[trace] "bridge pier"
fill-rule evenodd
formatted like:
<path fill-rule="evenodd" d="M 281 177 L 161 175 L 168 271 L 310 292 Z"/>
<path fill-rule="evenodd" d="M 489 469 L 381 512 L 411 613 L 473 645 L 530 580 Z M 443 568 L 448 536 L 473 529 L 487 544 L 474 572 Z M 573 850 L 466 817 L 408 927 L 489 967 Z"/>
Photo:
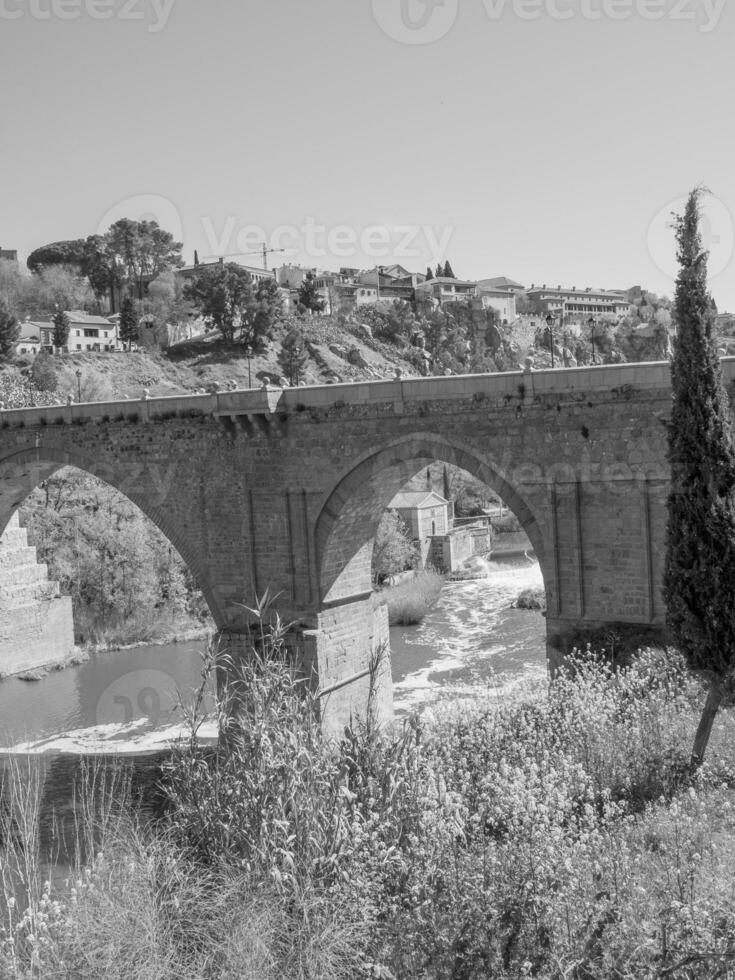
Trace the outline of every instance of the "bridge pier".
<path fill-rule="evenodd" d="M 322 729 L 328 737 L 340 738 L 346 725 L 365 723 L 370 710 L 373 720 L 383 725 L 393 720 L 393 707 L 387 606 L 374 607 L 370 596 L 316 612 L 314 627 L 298 625 L 287 634 L 286 641 L 298 673 L 309 681 L 318 698 Z M 216 639 L 219 652 L 232 660 L 232 670 L 230 674 L 224 669 L 217 678 L 220 684 L 232 677 L 237 678 L 237 664 L 252 656 L 254 648 L 259 642 L 260 627 L 219 630 Z"/>

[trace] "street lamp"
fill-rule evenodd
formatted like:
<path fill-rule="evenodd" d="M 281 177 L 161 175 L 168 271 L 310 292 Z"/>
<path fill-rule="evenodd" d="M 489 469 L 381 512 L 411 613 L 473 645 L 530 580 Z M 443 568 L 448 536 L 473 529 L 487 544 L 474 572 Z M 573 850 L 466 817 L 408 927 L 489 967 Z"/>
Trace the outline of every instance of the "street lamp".
<path fill-rule="evenodd" d="M 595 365 L 595 334 L 596 322 L 595 318 L 591 316 L 588 321 L 588 326 L 590 330 L 591 337 L 592 359 L 592 364 Z"/>
<path fill-rule="evenodd" d="M 77 378 L 78 388 L 78 402 L 81 403 L 81 385 L 82 371 L 78 368 L 75 373 Z"/>
<path fill-rule="evenodd" d="M 294 357 L 295 361 L 294 365 L 295 385 L 298 386 L 300 381 L 299 370 L 299 360 L 301 353 L 301 348 L 297 345 L 294 349 Z"/>
<path fill-rule="evenodd" d="M 248 365 L 248 388 L 251 389 L 251 359 L 253 352 L 252 346 L 248 344 L 246 348 L 246 354 Z"/>
<path fill-rule="evenodd" d="M 555 321 L 554 315 L 550 312 L 546 318 L 546 322 L 549 332 L 551 356 L 551 366 L 553 369 L 555 365 L 554 354 L 554 345 L 553 328 Z"/>

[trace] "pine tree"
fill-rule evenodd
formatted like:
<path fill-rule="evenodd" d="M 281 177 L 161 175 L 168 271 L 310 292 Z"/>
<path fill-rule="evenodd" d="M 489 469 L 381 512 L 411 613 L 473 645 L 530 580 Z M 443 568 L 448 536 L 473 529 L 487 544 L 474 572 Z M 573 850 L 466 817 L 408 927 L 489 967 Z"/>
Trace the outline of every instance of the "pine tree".
<path fill-rule="evenodd" d="M 433 274 L 431 269 L 428 265 L 426 271 L 426 280 L 429 281 L 433 279 L 434 278 L 434 274 Z"/>
<path fill-rule="evenodd" d="M 59 310 L 53 317 L 53 322 L 54 326 L 53 333 L 53 344 L 55 348 L 63 348 L 67 346 L 70 329 L 70 321 L 68 316 L 63 310 Z"/>
<path fill-rule="evenodd" d="M 675 219 L 680 269 L 676 289 L 675 316 L 678 329 L 671 370 L 673 403 L 668 436 L 668 454 L 671 467 L 671 489 L 669 494 L 664 589 L 669 630 L 690 665 L 708 678 L 710 689 L 694 741 L 692 766 L 701 764 L 724 691 L 724 683 L 735 664 L 735 454 L 729 408 L 713 334 L 713 309 L 707 290 L 707 253 L 703 250 L 700 229 L 700 203 L 703 190 L 697 189 L 690 194 L 684 214 Z"/>
<path fill-rule="evenodd" d="M 10 359 L 14 351 L 16 342 L 20 334 L 20 325 L 17 319 L 10 309 L 4 298 L 0 296 L 0 361 L 6 361 Z"/>
<path fill-rule="evenodd" d="M 126 298 L 123 302 L 121 307 L 119 325 L 119 338 L 122 343 L 127 345 L 129 351 L 132 343 L 138 339 L 138 320 L 133 302 L 130 298 Z"/>
<path fill-rule="evenodd" d="M 455 276 L 450 263 L 448 260 L 445 263 L 443 275 L 449 278 L 455 278 Z"/>
<path fill-rule="evenodd" d="M 285 376 L 291 385 L 297 385 L 303 377 L 305 366 L 308 360 L 303 339 L 297 331 L 291 331 L 284 339 L 277 357 L 278 362 L 284 372 Z"/>
<path fill-rule="evenodd" d="M 443 276 L 444 275 L 443 266 L 439 263 L 438 263 L 436 268 L 435 277 L 438 278 Z"/>

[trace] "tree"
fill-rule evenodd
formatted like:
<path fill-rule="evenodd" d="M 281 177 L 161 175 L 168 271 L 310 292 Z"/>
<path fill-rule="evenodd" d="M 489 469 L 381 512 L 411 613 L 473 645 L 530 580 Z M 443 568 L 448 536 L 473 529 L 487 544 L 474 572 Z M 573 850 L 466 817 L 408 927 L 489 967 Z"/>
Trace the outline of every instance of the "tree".
<path fill-rule="evenodd" d="M 700 223 L 701 188 L 689 195 L 684 214 L 674 219 L 680 269 L 676 286 L 675 318 L 678 328 L 672 364 L 672 409 L 668 432 L 668 455 L 671 466 L 671 489 L 669 494 L 664 587 L 668 627 L 691 667 L 703 673 L 709 682 L 709 691 L 691 753 L 693 767 L 702 763 L 716 714 L 724 695 L 724 684 L 735 663 L 735 459 L 729 401 L 723 385 L 719 360 L 714 342 L 712 303 L 707 291 L 707 253 L 703 250 Z"/>
<path fill-rule="evenodd" d="M 175 242 L 171 233 L 161 229 L 156 221 L 139 221 L 123 218 L 114 223 L 104 236 L 108 263 L 131 292 L 139 299 L 143 298 L 147 283 L 169 269 L 180 267 L 184 262 L 181 256 L 182 243 Z"/>
<path fill-rule="evenodd" d="M 53 242 L 35 249 L 29 256 L 26 264 L 31 273 L 38 273 L 45 269 L 58 265 L 67 266 L 76 266 L 79 271 L 83 271 L 86 257 L 86 244 L 84 239 Z"/>
<path fill-rule="evenodd" d="M 307 360 L 307 356 L 303 339 L 299 332 L 291 331 L 285 337 L 277 356 L 278 362 L 291 385 L 298 384 L 302 377 Z"/>
<path fill-rule="evenodd" d="M 252 342 L 258 340 L 256 321 L 256 299 L 252 286 L 251 276 L 243 267 L 233 263 L 199 266 L 193 278 L 185 286 L 184 294 L 199 310 L 221 333 L 226 343 L 234 343 L 237 330 L 247 323 L 247 334 Z"/>
<path fill-rule="evenodd" d="M 53 343 L 55 348 L 63 348 L 67 346 L 70 329 L 70 321 L 68 315 L 63 310 L 59 310 L 53 317 L 53 322 L 54 326 L 53 333 Z"/>
<path fill-rule="evenodd" d="M 313 273 L 308 272 L 300 285 L 298 299 L 299 306 L 305 310 L 313 312 L 322 312 L 325 307 L 325 301 L 320 295 L 317 289 Z"/>
<path fill-rule="evenodd" d="M 128 297 L 123 302 L 121 307 L 119 325 L 119 339 L 130 351 L 132 343 L 138 340 L 138 318 L 133 301 Z"/>
<path fill-rule="evenodd" d="M 451 278 L 455 278 L 455 276 L 450 263 L 448 259 L 445 263 L 443 274 L 446 277 Z"/>
<path fill-rule="evenodd" d="M 36 274 L 30 276 L 26 286 L 24 304 L 26 313 L 47 315 L 49 311 L 56 309 L 71 310 L 83 310 L 94 303 L 94 297 L 85 276 L 81 275 L 77 266 L 61 265 L 54 265 L 42 269 Z"/>
<path fill-rule="evenodd" d="M 53 392 L 57 390 L 58 386 L 58 379 L 54 364 L 54 359 L 46 352 L 42 350 L 35 358 L 31 367 L 30 375 L 35 388 L 42 392 Z"/>
<path fill-rule="evenodd" d="M 0 361 L 8 361 L 14 352 L 16 342 L 20 333 L 20 325 L 17 319 L 10 309 L 4 298 L 0 296 Z"/>
<path fill-rule="evenodd" d="M 435 274 L 435 278 L 438 278 L 443 276 L 444 274 L 443 267 L 441 263 L 438 263 L 436 269 Z"/>
<path fill-rule="evenodd" d="M 24 305 L 28 281 L 30 277 L 24 273 L 18 263 L 13 261 L 0 259 L 0 295 L 11 309 L 18 311 L 22 316 L 25 312 Z"/>
<path fill-rule="evenodd" d="M 144 299 L 137 303 L 137 309 L 140 319 L 156 326 L 158 338 L 163 338 L 164 347 L 171 339 L 179 340 L 185 335 L 184 326 L 193 312 L 192 304 L 184 296 L 184 283 L 172 270 L 161 274 L 149 284 Z"/>
<path fill-rule="evenodd" d="M 383 515 L 377 529 L 374 541 L 372 561 L 372 570 L 373 584 L 377 585 L 388 576 L 415 566 L 419 553 L 411 538 L 408 528 L 395 510 L 387 510 Z"/>
<path fill-rule="evenodd" d="M 434 278 L 434 274 L 433 274 L 431 269 L 428 265 L 426 271 L 426 280 L 429 281 L 433 279 Z"/>
<path fill-rule="evenodd" d="M 255 290 L 255 301 L 253 314 L 241 328 L 241 339 L 243 343 L 258 349 L 263 347 L 265 341 L 273 339 L 275 326 L 283 318 L 283 296 L 275 278 L 259 280 Z"/>

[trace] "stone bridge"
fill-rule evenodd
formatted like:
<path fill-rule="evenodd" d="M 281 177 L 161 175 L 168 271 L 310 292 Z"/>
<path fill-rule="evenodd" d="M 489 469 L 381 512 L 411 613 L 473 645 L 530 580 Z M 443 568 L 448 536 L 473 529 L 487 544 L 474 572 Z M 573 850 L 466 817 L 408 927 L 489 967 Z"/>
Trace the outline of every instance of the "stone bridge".
<path fill-rule="evenodd" d="M 272 388 L 202 395 L 7 411 L 0 413 L 0 532 L 29 492 L 61 466 L 72 465 L 103 479 L 134 501 L 170 539 L 196 576 L 220 631 L 239 645 L 249 625 L 249 608 L 268 587 L 283 618 L 294 623 L 300 649 L 317 676 L 328 728 L 363 708 L 370 682 L 371 651 L 388 637 L 385 611 L 372 608 L 370 567 L 373 538 L 380 516 L 395 493 L 422 468 L 436 460 L 459 465 L 497 492 L 521 520 L 540 561 L 546 587 L 548 648 L 552 664 L 574 638 L 608 623 L 663 627 L 661 587 L 668 478 L 665 423 L 670 410 L 670 379 L 668 362 L 364 383 L 280 390 Z M 381 702 L 390 711 L 389 672 L 385 666 L 378 679 Z M 735 360 L 723 361 L 726 384 L 735 377 Z"/>

